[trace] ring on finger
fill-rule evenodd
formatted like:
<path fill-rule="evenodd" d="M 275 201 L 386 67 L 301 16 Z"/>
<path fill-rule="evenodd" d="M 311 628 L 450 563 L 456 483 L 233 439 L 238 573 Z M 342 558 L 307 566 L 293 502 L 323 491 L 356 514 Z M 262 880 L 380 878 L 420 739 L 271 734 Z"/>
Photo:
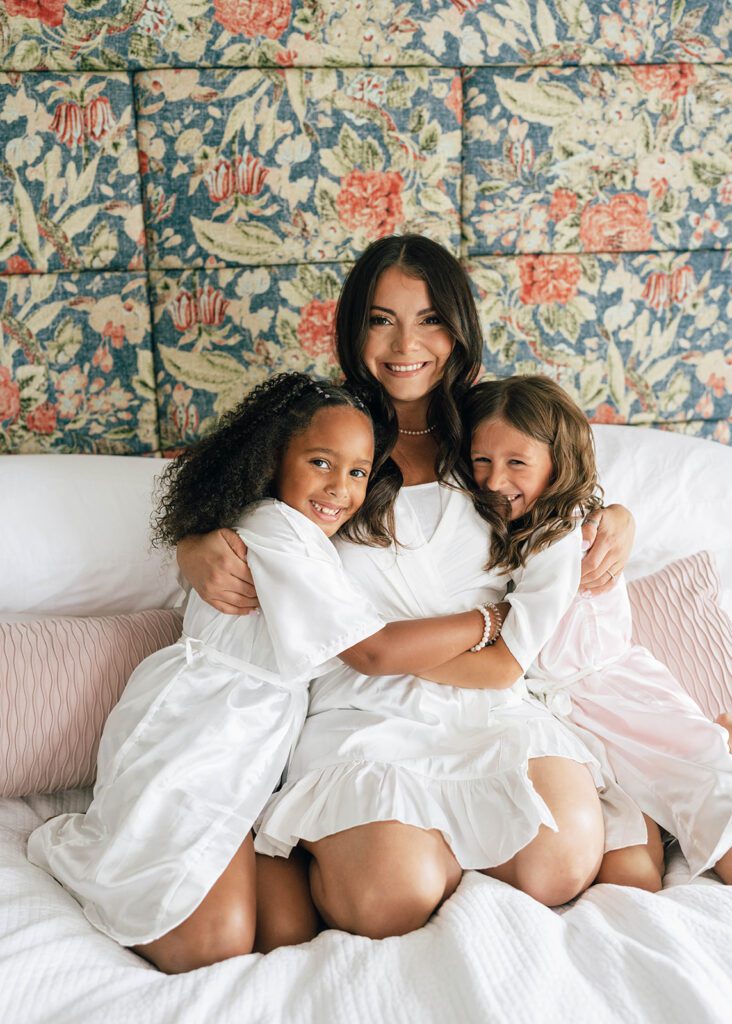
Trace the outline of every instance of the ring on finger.
<path fill-rule="evenodd" d="M 609 570 L 606 570 L 607 573 L 613 581 L 616 577 L 612 570 L 608 569 Z"/>

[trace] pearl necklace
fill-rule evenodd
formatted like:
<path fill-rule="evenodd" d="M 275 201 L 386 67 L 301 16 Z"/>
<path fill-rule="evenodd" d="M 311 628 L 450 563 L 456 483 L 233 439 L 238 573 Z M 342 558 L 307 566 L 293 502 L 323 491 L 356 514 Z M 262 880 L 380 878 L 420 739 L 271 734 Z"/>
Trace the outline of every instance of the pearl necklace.
<path fill-rule="evenodd" d="M 422 436 L 431 433 L 433 427 L 427 427 L 429 428 L 418 430 L 414 430 L 399 428 L 399 433 L 410 436 Z"/>

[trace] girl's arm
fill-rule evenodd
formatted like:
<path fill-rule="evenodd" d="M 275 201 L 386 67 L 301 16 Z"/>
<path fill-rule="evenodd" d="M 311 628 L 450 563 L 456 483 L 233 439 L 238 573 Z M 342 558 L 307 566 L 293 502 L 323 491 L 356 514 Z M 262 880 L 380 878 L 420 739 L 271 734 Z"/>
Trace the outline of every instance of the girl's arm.
<path fill-rule="evenodd" d="M 438 617 L 391 622 L 375 633 L 338 655 L 348 666 L 365 675 L 399 675 L 406 674 L 423 675 L 427 671 L 443 664 L 466 652 L 482 639 L 485 621 L 481 612 L 474 610 Z"/>
<path fill-rule="evenodd" d="M 235 530 L 221 529 L 207 534 L 186 537 L 179 542 L 176 549 L 176 556 L 179 568 L 185 578 L 204 601 L 221 612 L 228 614 L 246 614 L 260 606 L 247 560 L 247 546 Z"/>
<path fill-rule="evenodd" d="M 583 537 L 591 544 L 583 560 L 580 590 L 597 595 L 604 593 L 614 585 L 615 579 L 623 570 L 630 556 L 635 534 L 635 521 L 630 511 L 621 505 L 614 504 L 591 514 L 588 518 L 590 525 L 583 526 Z"/>
<path fill-rule="evenodd" d="M 463 653 L 435 668 L 421 673 L 422 678 L 438 683 L 463 688 L 488 689 L 501 689 L 511 687 L 523 674 L 522 668 L 503 640 L 499 638 L 495 644 L 478 652 Z M 504 602 L 498 605 L 503 619 L 508 613 L 511 606 Z"/>

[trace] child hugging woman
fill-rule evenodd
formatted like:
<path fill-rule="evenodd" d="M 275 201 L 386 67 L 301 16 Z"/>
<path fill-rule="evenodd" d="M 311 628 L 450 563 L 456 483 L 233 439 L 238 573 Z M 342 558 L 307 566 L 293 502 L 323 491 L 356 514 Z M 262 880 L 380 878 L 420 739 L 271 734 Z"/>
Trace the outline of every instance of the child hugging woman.
<path fill-rule="evenodd" d="M 179 642 L 146 658 L 133 674 L 106 723 L 100 745 L 93 799 L 86 813 L 63 814 L 44 823 L 29 837 L 28 858 L 51 873 L 79 900 L 89 921 L 106 934 L 134 949 L 167 973 L 182 972 L 250 951 L 260 949 L 313 937 L 318 925 L 301 862 L 255 858 L 251 829 L 284 771 L 307 711 L 309 681 L 333 665 L 336 656 L 365 675 L 425 670 L 482 642 L 487 614 L 475 608 L 439 618 L 387 624 L 346 575 L 331 539 L 338 532 L 356 544 L 390 545 L 393 489 L 382 469 L 388 451 L 375 445 L 372 420 L 361 402 L 345 389 L 295 373 L 278 375 L 254 390 L 210 435 L 169 465 L 164 474 L 165 493 L 156 517 L 155 539 L 172 545 L 185 536 L 232 526 L 246 543 L 263 613 L 245 617 L 225 615 L 191 593 Z"/>
<path fill-rule="evenodd" d="M 597 880 L 642 887 L 652 891 L 660 890 L 665 865 L 658 825 L 677 838 L 694 877 L 712 867 L 726 884 L 732 882 L 732 760 L 727 729 L 708 720 L 668 671 L 649 651 L 631 642 L 631 611 L 623 575 L 611 567 L 606 571 L 616 584 L 600 596 L 577 595 L 527 674 L 529 691 L 541 698 L 556 715 L 574 727 L 644 815 L 648 838 L 632 843 L 638 816 L 627 812 L 611 821 L 606 813 L 606 851 Z M 592 435 L 584 415 L 561 388 L 548 378 L 527 376 L 483 383 L 472 389 L 465 404 L 473 478 L 481 492 L 477 502 L 492 525 L 491 564 L 504 568 L 518 591 L 534 560 L 551 558 L 552 549 L 580 575 L 581 538 L 576 519 L 600 507 Z M 550 586 L 544 597 L 548 605 L 557 597 Z"/>

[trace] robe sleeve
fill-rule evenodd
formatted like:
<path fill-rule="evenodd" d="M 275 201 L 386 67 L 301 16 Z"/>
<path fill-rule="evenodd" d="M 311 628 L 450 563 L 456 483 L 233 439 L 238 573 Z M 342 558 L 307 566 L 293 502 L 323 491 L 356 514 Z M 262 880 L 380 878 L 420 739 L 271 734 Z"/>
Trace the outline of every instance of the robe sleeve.
<path fill-rule="evenodd" d="M 500 636 L 525 673 L 545 644 L 549 640 L 576 594 L 581 577 L 582 545 L 581 529 L 575 528 L 571 532 L 527 560 L 527 564 L 512 574 L 514 589 L 505 598 L 511 605 Z"/>
<path fill-rule="evenodd" d="M 383 628 L 385 622 L 357 585 L 348 578 L 334 545 L 317 526 L 300 513 L 277 501 L 264 502 L 246 515 L 238 527 L 238 532 L 248 547 L 248 560 L 263 615 L 271 638 L 280 675 L 290 681 L 303 676 L 310 677 L 333 657 Z"/>

